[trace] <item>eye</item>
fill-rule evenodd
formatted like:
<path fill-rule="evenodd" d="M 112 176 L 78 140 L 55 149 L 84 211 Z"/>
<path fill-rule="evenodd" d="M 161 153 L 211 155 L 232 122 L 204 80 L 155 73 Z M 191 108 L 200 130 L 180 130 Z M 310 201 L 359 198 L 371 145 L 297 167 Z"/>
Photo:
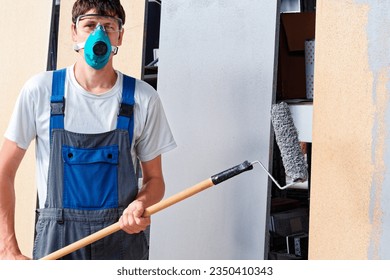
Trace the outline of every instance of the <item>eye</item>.
<path fill-rule="evenodd" d="M 114 26 L 111 24 L 108 24 L 104 25 L 104 27 L 107 33 L 108 32 L 115 32 L 116 30 L 115 26 Z"/>
<path fill-rule="evenodd" d="M 91 21 L 81 21 L 80 23 L 80 27 L 86 32 L 90 32 L 94 30 L 97 24 L 95 23 L 97 22 Z"/>
<path fill-rule="evenodd" d="M 86 28 L 90 28 L 94 29 L 96 26 L 96 24 L 92 23 L 87 24 L 85 26 Z"/>

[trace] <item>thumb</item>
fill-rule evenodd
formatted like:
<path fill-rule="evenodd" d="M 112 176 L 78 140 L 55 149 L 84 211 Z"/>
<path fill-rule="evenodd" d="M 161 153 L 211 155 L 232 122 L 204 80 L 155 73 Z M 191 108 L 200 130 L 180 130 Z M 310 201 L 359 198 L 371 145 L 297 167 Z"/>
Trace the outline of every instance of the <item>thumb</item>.
<path fill-rule="evenodd" d="M 144 208 L 142 203 L 137 203 L 137 204 L 133 212 L 134 217 L 142 217 L 142 216 L 144 212 Z"/>

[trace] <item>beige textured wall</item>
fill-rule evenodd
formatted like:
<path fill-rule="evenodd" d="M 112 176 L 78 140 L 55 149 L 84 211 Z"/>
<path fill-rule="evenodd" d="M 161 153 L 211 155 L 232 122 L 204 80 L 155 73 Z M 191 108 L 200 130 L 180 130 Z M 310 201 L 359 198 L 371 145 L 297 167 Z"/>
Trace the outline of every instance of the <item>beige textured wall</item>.
<path fill-rule="evenodd" d="M 26 80 L 33 75 L 46 69 L 50 30 L 52 0 L 27 1 L 21 0 L 2 0 L 2 10 L 3 14 L 0 18 L 0 30 L 4 40 L 1 48 L 0 57 L 2 64 L 0 68 L 0 132 L 3 136 L 9 121 L 17 97 L 21 88 Z M 19 244 L 23 253 L 31 257 L 32 253 L 36 199 L 35 176 L 35 162 L 34 143 L 32 143 L 19 169 L 16 180 L 17 203 L 16 210 L 16 231 Z M 142 74 L 144 34 L 145 0 L 133 0 L 131 1 L 122 1 L 127 14 L 127 20 L 125 26 L 125 35 L 123 45 L 120 49 L 115 64 L 117 68 L 134 77 L 140 78 Z M 72 43 L 70 34 L 71 8 L 74 2 L 73 0 L 61 0 L 61 17 L 59 43 L 58 67 L 64 67 L 74 62 L 75 54 L 72 49 Z"/>
<path fill-rule="evenodd" d="M 374 119 L 382 123 L 384 117 L 383 106 L 387 106 L 386 75 L 381 74 L 377 86 L 377 104 L 373 105 L 373 76 L 369 68 L 367 29 L 369 6 L 355 1 L 325 0 L 317 0 L 316 44 L 313 125 L 313 146 L 312 183 L 310 209 L 310 232 L 309 259 L 367 259 L 370 245 L 375 247 L 375 225 L 380 219 L 380 212 L 374 204 L 376 198 L 371 196 L 372 181 L 375 177 L 378 183 L 383 180 L 380 175 L 383 170 L 383 138 L 379 137 L 374 149 L 372 138 Z M 384 127 L 378 126 L 378 135 L 384 135 Z M 372 162 L 373 150 L 375 150 L 376 161 Z"/>
<path fill-rule="evenodd" d="M 145 14 L 146 0 L 123 0 L 121 1 L 126 13 L 126 22 L 124 26 L 125 31 L 123 41 L 118 53 L 114 60 L 114 67 L 133 77 L 142 78 L 143 62 L 144 39 L 145 25 Z M 58 63 L 57 68 L 61 68 L 74 63 L 77 54 L 73 50 L 73 43 L 71 37 L 71 12 L 74 0 L 61 0 L 59 40 L 58 51 Z"/>
<path fill-rule="evenodd" d="M 15 102 L 20 90 L 24 83 L 30 76 L 46 69 L 49 38 L 50 23 L 52 0 L 27 1 L 21 0 L 2 0 L 2 15 L 0 18 L 0 33 L 2 36 L 2 42 L 0 54 L 1 65 L 0 70 L 0 133 L 3 136 L 12 112 Z M 23 161 L 17 174 L 16 183 L 17 202 L 16 209 L 16 232 L 22 252 L 31 257 L 32 253 L 32 244 L 33 240 L 36 196 L 35 185 L 34 143 L 32 143 Z"/>

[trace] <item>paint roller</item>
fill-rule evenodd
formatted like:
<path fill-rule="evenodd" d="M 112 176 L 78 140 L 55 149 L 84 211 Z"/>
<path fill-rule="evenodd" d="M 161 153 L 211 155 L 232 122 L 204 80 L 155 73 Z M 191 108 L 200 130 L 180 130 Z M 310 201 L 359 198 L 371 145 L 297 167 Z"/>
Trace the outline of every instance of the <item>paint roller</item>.
<path fill-rule="evenodd" d="M 277 182 L 260 161 L 249 162 L 247 161 L 221 172 L 187 189 L 157 203 L 145 209 L 143 216 L 148 217 L 162 210 L 213 186 L 221 183 L 229 179 L 242 173 L 253 169 L 254 164 L 260 164 L 263 169 L 277 186 L 278 188 L 283 189 L 287 188 L 298 182 L 304 181 L 308 178 L 307 166 L 298 141 L 298 134 L 294 125 L 288 105 L 284 102 L 272 105 L 271 114 L 271 119 L 274 129 L 276 141 L 281 151 L 282 159 L 287 175 L 292 179 L 292 183 L 282 187 Z M 73 243 L 58 250 L 40 259 L 42 260 L 53 260 L 58 259 L 90 244 L 120 230 L 119 222 L 117 222 L 107 227 Z"/>
<path fill-rule="evenodd" d="M 297 183 L 306 181 L 308 177 L 308 167 L 299 142 L 298 133 L 293 121 L 292 115 L 286 102 L 280 102 L 280 103 L 272 105 L 271 112 L 271 120 L 274 130 L 276 142 L 280 150 L 282 159 L 283 166 L 284 166 L 286 175 L 291 178 L 291 182 L 283 187 L 276 181 L 259 160 L 254 163 L 259 163 L 279 189 L 285 189 L 294 185 Z"/>

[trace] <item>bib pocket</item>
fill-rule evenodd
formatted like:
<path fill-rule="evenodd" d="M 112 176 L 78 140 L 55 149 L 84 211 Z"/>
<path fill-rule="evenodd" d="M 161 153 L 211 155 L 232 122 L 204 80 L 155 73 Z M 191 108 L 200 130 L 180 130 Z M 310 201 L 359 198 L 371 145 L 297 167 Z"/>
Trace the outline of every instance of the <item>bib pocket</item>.
<path fill-rule="evenodd" d="M 100 209 L 114 208 L 118 207 L 118 165 L 119 149 L 117 145 L 107 146 L 95 148 L 76 148 L 63 145 L 62 148 L 62 156 L 64 163 L 64 175 L 63 204 L 63 208 L 95 210 Z"/>

